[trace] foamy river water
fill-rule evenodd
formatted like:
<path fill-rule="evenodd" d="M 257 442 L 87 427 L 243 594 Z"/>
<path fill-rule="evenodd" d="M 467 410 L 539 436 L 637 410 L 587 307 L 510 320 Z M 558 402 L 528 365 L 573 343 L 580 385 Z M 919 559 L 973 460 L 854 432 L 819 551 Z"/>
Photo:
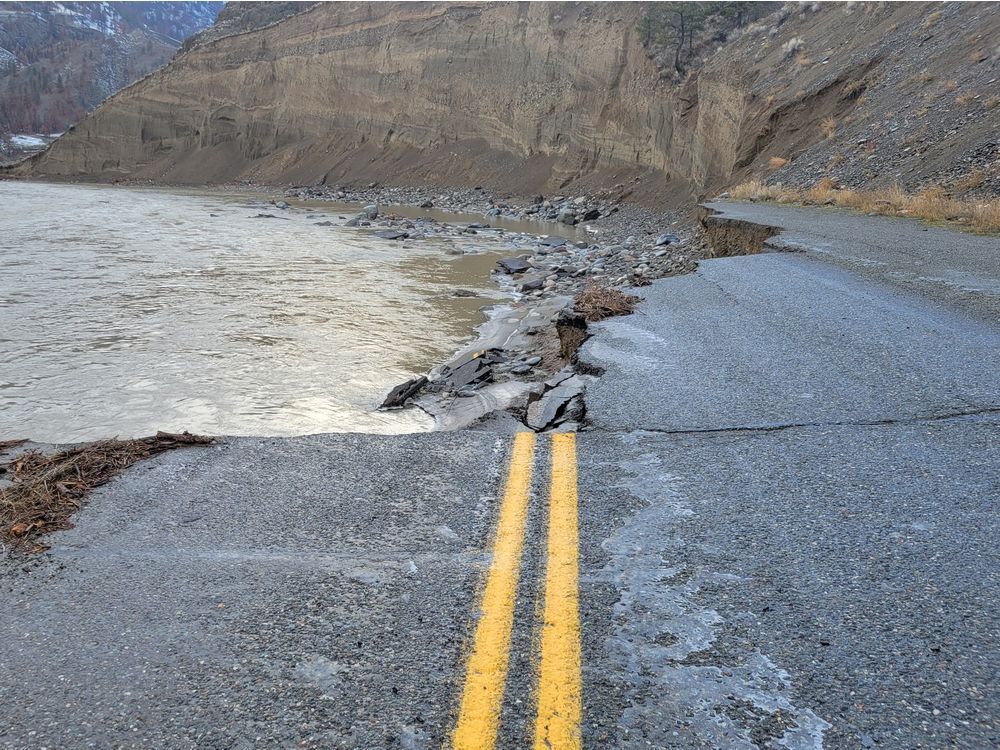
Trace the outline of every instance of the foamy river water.
<path fill-rule="evenodd" d="M 384 241 L 358 229 L 315 225 L 338 215 L 322 208 L 284 211 L 250 205 L 252 198 L 199 192 L 5 182 L 0 183 L 0 440 L 25 437 L 40 441 L 66 442 L 184 430 L 215 435 L 285 435 L 337 431 L 404 432 L 430 429 L 430 419 L 415 411 L 384 413 L 373 411 L 390 387 L 425 370 L 459 348 L 483 319 L 480 309 L 491 300 L 454 297 L 457 287 L 494 295 L 487 278 L 496 254 L 447 255 L 444 240 Z M 285 219 L 250 218 L 261 211 L 289 217 Z"/>

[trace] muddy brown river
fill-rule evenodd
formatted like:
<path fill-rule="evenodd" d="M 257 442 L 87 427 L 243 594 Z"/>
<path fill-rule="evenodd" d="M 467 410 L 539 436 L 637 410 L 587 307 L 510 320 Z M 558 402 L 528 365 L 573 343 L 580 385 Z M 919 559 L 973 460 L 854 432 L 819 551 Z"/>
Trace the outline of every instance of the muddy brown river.
<path fill-rule="evenodd" d="M 286 435 L 344 431 L 396 433 L 430 429 L 432 420 L 416 410 L 382 414 L 374 409 L 391 386 L 424 371 L 460 347 L 484 319 L 481 309 L 499 296 L 488 280 L 496 253 L 447 254 L 457 240 L 385 241 L 357 229 L 316 225 L 339 214 L 312 206 L 283 211 L 251 205 L 252 198 L 199 192 L 10 182 L 0 183 L 0 440 L 25 437 L 44 442 L 69 442 L 179 430 L 220 435 Z M 454 297 L 458 288 L 477 290 L 481 298 Z M 250 218 L 261 212 L 282 215 L 282 219 Z"/>

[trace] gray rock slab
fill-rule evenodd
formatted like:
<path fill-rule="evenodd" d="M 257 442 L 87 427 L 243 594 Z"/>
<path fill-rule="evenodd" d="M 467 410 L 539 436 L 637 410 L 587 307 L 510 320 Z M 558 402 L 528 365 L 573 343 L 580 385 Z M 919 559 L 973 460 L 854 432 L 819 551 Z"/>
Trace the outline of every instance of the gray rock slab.
<path fill-rule="evenodd" d="M 469 425 L 494 411 L 502 411 L 514 407 L 525 408 L 530 394 L 540 392 L 542 385 L 538 383 L 527 383 L 519 381 L 508 381 L 500 383 L 492 383 L 478 389 L 468 397 L 452 400 L 430 395 L 419 396 L 414 402 L 435 418 L 436 429 L 448 431 L 460 429 Z"/>
<path fill-rule="evenodd" d="M 531 269 L 531 267 L 524 258 L 518 257 L 499 259 L 496 263 L 504 273 L 512 274 L 523 273 Z"/>
<path fill-rule="evenodd" d="M 545 392 L 542 398 L 530 404 L 528 408 L 526 421 L 529 427 L 536 430 L 544 429 L 554 422 L 562 409 L 573 399 L 583 393 L 585 385 L 582 379 L 577 376 L 571 376 L 552 389 Z"/>

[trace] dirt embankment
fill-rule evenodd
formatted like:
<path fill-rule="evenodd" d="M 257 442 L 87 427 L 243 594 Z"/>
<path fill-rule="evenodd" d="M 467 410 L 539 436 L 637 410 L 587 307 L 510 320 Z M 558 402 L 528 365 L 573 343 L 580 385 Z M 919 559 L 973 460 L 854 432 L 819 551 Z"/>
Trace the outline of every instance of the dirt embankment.
<path fill-rule="evenodd" d="M 1000 33 L 1000 15 L 991 4 L 860 3 L 792 5 L 734 33 L 680 84 L 660 70 L 638 31 L 643 4 L 593 3 L 323 3 L 260 28 L 213 38 L 211 33 L 160 71 L 116 95 L 18 173 L 32 176 L 200 184 L 249 180 L 270 184 L 486 186 L 509 195 L 582 194 L 613 185 L 628 185 L 628 200 L 645 205 L 679 206 L 752 176 L 778 172 L 802 181 L 832 172 L 858 184 L 893 179 L 914 182 L 955 169 L 982 169 L 989 190 L 999 112 L 985 86 L 998 61 L 987 41 Z M 915 108 L 911 87 L 942 86 L 942 98 Z M 876 148 L 848 141 L 860 128 L 878 135 Z"/>

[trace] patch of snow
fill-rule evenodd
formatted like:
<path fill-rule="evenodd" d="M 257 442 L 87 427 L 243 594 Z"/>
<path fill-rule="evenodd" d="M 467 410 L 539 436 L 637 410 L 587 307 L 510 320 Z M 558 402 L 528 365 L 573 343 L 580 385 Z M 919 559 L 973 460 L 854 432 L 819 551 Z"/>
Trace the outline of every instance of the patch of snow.
<path fill-rule="evenodd" d="M 21 134 L 19 135 L 12 135 L 10 139 L 11 144 L 19 148 L 26 149 L 44 149 L 47 145 L 47 141 L 41 137 Z"/>

